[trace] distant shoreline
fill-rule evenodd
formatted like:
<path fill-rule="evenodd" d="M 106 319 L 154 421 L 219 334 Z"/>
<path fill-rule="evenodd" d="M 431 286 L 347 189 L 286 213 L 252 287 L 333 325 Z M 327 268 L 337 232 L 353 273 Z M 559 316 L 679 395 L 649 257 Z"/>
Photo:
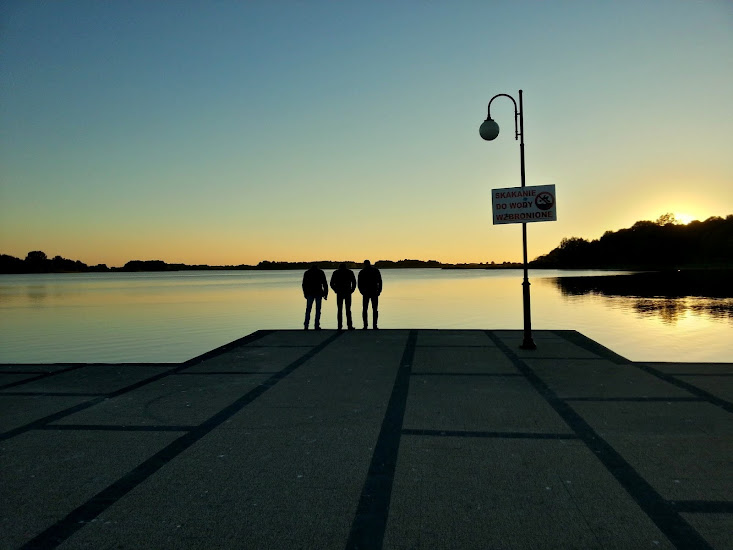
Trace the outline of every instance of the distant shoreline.
<path fill-rule="evenodd" d="M 733 268 L 733 216 L 709 218 L 703 222 L 695 221 L 682 225 L 676 223 L 672 214 L 666 214 L 655 221 L 638 221 L 631 228 L 605 232 L 599 239 L 589 241 L 582 238 L 564 238 L 557 248 L 527 263 L 533 269 L 599 269 L 622 270 L 661 270 Z M 156 272 L 194 270 L 303 270 L 315 265 L 323 269 L 335 269 L 342 263 L 353 269 L 361 267 L 363 262 L 322 260 L 304 262 L 262 261 L 255 265 L 240 264 L 223 266 L 193 265 L 178 263 L 169 264 L 161 260 L 130 260 L 122 267 L 108 267 L 105 263 L 92 266 L 59 256 L 49 259 L 45 253 L 37 250 L 29 252 L 24 260 L 0 253 L 0 273 L 34 273 L 109 272 Z M 379 269 L 410 268 L 474 269 L 514 269 L 524 267 L 520 262 L 445 263 L 434 260 L 403 259 L 398 261 L 379 260 L 374 263 Z"/>
<path fill-rule="evenodd" d="M 173 264 L 160 265 L 157 261 L 136 263 L 132 266 L 105 268 L 99 269 L 95 266 L 85 269 L 58 269 L 20 270 L 10 271 L 0 270 L 0 275 L 70 274 L 83 273 L 156 273 L 198 271 L 303 271 L 314 265 L 325 270 L 336 270 L 342 263 L 352 269 L 360 269 L 363 264 L 354 262 L 302 262 L 292 263 L 278 262 L 276 266 L 247 265 L 229 266 L 220 266 Z M 665 266 L 641 265 L 569 267 L 541 265 L 529 262 L 527 267 L 533 271 L 552 271 L 559 270 L 568 272 L 593 270 L 606 271 L 617 271 L 654 272 L 658 273 L 711 271 L 720 272 L 733 272 L 733 266 L 715 264 L 673 267 Z M 523 269 L 523 264 L 506 262 L 501 264 L 438 264 L 425 262 L 406 265 L 402 262 L 378 261 L 373 264 L 380 269 L 433 269 L 463 271 L 485 270 L 492 271 Z"/>

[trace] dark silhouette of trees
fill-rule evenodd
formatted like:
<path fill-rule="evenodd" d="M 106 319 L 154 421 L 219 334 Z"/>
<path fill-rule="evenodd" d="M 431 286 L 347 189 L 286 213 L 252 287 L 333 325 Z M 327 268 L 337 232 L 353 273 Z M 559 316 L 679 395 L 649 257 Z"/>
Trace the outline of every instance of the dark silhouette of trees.
<path fill-rule="evenodd" d="M 47 255 L 41 251 L 30 251 L 24 260 L 5 254 L 0 255 L 0 273 L 49 273 L 98 272 L 109 271 L 109 269 L 105 264 L 101 264 L 91 267 L 80 261 L 67 259 L 57 255 L 53 259 L 49 259 Z"/>
<path fill-rule="evenodd" d="M 409 259 L 404 259 L 399 261 L 381 260 L 375 262 L 375 267 L 382 269 L 383 268 L 435 268 L 444 267 L 444 264 L 435 260 L 430 260 L 426 261 Z"/>
<path fill-rule="evenodd" d="M 280 261 L 262 261 L 255 265 L 229 265 L 225 266 L 191 265 L 177 263 L 170 264 L 160 260 L 130 260 L 122 267 L 109 268 L 104 264 L 89 266 L 79 261 L 70 260 L 57 255 L 53 259 L 49 259 L 43 251 L 33 251 L 28 253 L 25 260 L 4 254 L 0 255 L 0 273 L 44 273 L 121 271 L 128 272 L 150 272 L 198 270 L 306 270 L 314 263 L 323 269 L 336 269 L 342 262 L 352 269 L 361 267 L 362 262 L 348 261 L 288 262 Z M 375 263 L 379 268 L 455 267 L 451 264 L 443 264 L 434 260 L 425 261 L 404 259 L 399 261 L 380 260 Z"/>
<path fill-rule="evenodd" d="M 0 257 L 0 273 L 23 273 L 25 268 L 25 264 L 23 260 L 3 253 Z"/>
<path fill-rule="evenodd" d="M 81 262 L 63 258 L 61 256 L 57 255 L 50 261 L 51 267 L 50 271 L 55 272 L 83 272 L 90 271 L 90 267 Z"/>
<path fill-rule="evenodd" d="M 151 260 L 145 261 L 137 260 L 133 260 L 128 262 L 123 266 L 122 271 L 131 272 L 139 272 L 172 271 L 177 269 L 174 265 L 170 265 L 160 260 Z"/>
<path fill-rule="evenodd" d="M 733 267 L 733 214 L 725 218 L 712 217 L 704 221 L 694 221 L 686 225 L 678 224 L 672 214 L 665 214 L 656 221 L 638 221 L 632 227 L 615 231 L 608 231 L 599 239 L 590 241 L 575 237 L 563 239 L 558 247 L 533 261 L 532 267 L 571 268 L 628 268 L 651 269 L 689 267 Z"/>
<path fill-rule="evenodd" d="M 43 262 L 47 260 L 47 256 L 44 252 L 40 251 L 32 251 L 27 254 L 25 261 L 32 264 L 37 264 Z"/>
<path fill-rule="evenodd" d="M 656 224 L 662 226 L 672 224 L 676 224 L 677 222 L 675 215 L 672 213 L 665 213 L 656 220 Z"/>
<path fill-rule="evenodd" d="M 364 262 L 346 261 L 328 261 L 322 260 L 313 262 L 284 262 L 262 261 L 257 264 L 256 268 L 269 270 L 290 269 L 307 269 L 314 264 L 323 269 L 337 269 L 341 263 L 352 269 L 361 268 Z M 420 260 L 403 259 L 398 261 L 384 260 L 377 260 L 374 265 L 379 268 L 437 268 L 450 266 L 452 264 L 446 264 L 433 260 L 424 261 Z"/>

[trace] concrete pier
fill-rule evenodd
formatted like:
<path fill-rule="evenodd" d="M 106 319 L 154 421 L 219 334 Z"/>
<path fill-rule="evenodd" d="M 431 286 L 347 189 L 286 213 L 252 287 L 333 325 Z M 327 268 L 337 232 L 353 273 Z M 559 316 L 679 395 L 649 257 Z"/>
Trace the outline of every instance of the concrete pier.
<path fill-rule="evenodd" d="M 0 365 L 0 548 L 179 549 L 249 548 L 256 549 L 541 549 L 733 548 L 733 364 L 633 363 L 574 331 L 535 331 L 536 351 L 519 350 L 521 331 L 445 330 L 382 330 L 324 331 L 260 331 L 183 364 Z"/>

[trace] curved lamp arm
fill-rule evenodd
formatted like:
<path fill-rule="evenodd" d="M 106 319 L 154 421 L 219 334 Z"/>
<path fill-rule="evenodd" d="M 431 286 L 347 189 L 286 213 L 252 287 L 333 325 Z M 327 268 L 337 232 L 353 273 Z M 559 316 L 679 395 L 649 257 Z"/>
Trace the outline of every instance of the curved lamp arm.
<path fill-rule="evenodd" d="M 515 117 L 515 140 L 519 139 L 522 132 L 520 129 L 520 118 L 522 114 L 514 98 L 510 95 L 501 93 L 493 96 L 489 102 L 487 110 L 487 118 L 482 124 L 480 128 L 480 133 L 482 138 L 489 141 L 494 139 L 498 136 L 499 130 L 499 125 L 490 117 L 490 110 L 491 104 L 497 97 L 506 97 L 510 99 L 514 105 Z M 520 91 L 520 104 L 521 102 L 521 89 Z"/>

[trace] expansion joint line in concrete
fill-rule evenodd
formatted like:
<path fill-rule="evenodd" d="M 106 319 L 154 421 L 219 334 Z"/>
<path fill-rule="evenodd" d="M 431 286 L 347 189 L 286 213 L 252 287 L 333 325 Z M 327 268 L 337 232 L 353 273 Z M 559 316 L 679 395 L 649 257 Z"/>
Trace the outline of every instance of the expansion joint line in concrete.
<path fill-rule="evenodd" d="M 63 410 L 51 414 L 22 426 L 12 429 L 0 434 L 0 441 L 7 440 L 32 430 L 41 429 L 50 423 L 89 408 L 100 403 L 107 398 L 101 396 L 78 404 Z"/>
<path fill-rule="evenodd" d="M 486 378 L 511 378 L 517 376 L 523 376 L 517 372 L 413 372 L 410 376 L 480 376 Z"/>
<path fill-rule="evenodd" d="M 42 373 L 37 376 L 30 378 L 6 384 L 0 386 L 0 390 L 8 389 L 9 388 L 19 386 L 27 383 L 32 382 L 75 370 L 83 367 L 88 366 L 83 364 L 77 364 L 67 367 L 69 368 L 60 369 L 55 371 Z M 9 374 L 7 371 L 3 374 Z M 36 374 L 35 372 L 30 374 Z"/>
<path fill-rule="evenodd" d="M 507 432 L 485 431 L 444 430 L 413 429 L 402 429 L 402 435 L 445 437 L 480 438 L 505 439 L 550 439 L 555 440 L 564 439 L 579 439 L 576 434 L 547 433 L 535 432 Z"/>
<path fill-rule="evenodd" d="M 108 399 L 120 396 L 171 375 L 174 371 L 168 370 L 135 383 L 110 393 L 101 395 L 68 408 L 54 413 L 27 424 L 0 434 L 0 441 L 9 439 L 16 436 L 31 430 L 43 428 L 50 423 L 92 407 Z"/>
<path fill-rule="evenodd" d="M 65 392 L 33 392 L 11 391 L 3 391 L 0 395 L 0 397 L 9 396 L 16 396 L 51 397 L 94 397 L 105 396 L 108 394 L 100 393 Z"/>
<path fill-rule="evenodd" d="M 56 412 L 27 424 L 10 430 L 0 434 L 0 441 L 6 440 L 31 430 L 42 429 L 47 425 L 58 420 L 94 406 L 105 400 L 120 396 L 171 375 L 180 374 L 183 370 L 196 365 L 206 360 L 226 352 L 240 345 L 245 345 L 258 340 L 271 333 L 271 330 L 261 330 L 231 342 L 185 362 L 177 366 L 110 393 L 102 394 L 94 398 L 75 405 L 66 409 Z M 47 374 L 54 375 L 84 367 L 89 367 L 95 364 L 80 364 L 69 368 Z M 38 378 L 36 378 L 12 384 L 17 385 L 27 383 Z M 0 398 L 11 393 L 0 393 Z"/>
<path fill-rule="evenodd" d="M 733 404 L 693 385 L 677 378 L 679 376 L 688 376 L 692 373 L 676 374 L 671 374 L 663 372 L 647 364 L 633 362 L 619 355 L 576 331 L 566 330 L 557 330 L 552 332 L 568 341 L 614 362 L 614 363 L 632 366 L 690 393 L 705 401 L 722 408 L 728 412 L 733 413 Z M 730 376 L 732 373 L 718 374 L 707 373 L 702 376 Z"/>
<path fill-rule="evenodd" d="M 534 372 L 532 368 L 491 331 L 486 331 L 487 335 L 521 372 L 535 389 L 575 433 L 660 530 L 677 548 L 712 549 L 700 535 L 678 512 L 673 504 L 667 501 L 607 442 L 566 402 L 562 399 Z"/>
<path fill-rule="evenodd" d="M 24 375 L 28 376 L 35 375 L 45 377 L 56 373 L 53 371 L 23 370 L 0 370 L 0 374 L 7 375 Z M 83 365 L 74 365 L 72 368 L 71 366 L 67 369 L 60 369 L 64 372 L 70 369 L 77 368 Z M 28 380 L 22 380 L 18 382 L 13 382 L 12 385 L 16 385 L 19 383 L 26 383 Z M 5 365 L 0 365 L 0 367 L 12 366 L 13 365 L 3 364 Z M 5 385 L 1 385 L 0 389 L 4 389 Z M 29 365 L 22 365 L 23 367 L 27 367 Z"/>
<path fill-rule="evenodd" d="M 141 426 L 129 425 L 104 425 L 82 424 L 53 424 L 41 427 L 40 430 L 55 431 L 110 431 L 133 432 L 164 432 L 168 431 L 177 432 L 185 432 L 194 430 L 197 426 L 175 425 L 145 425 Z"/>
<path fill-rule="evenodd" d="M 608 360 L 616 364 L 631 364 L 629 360 L 597 342 L 574 330 L 554 330 L 550 332 L 598 356 L 598 358 Z M 538 358 L 538 355 L 533 355 L 533 358 Z"/>
<path fill-rule="evenodd" d="M 410 377 L 417 339 L 417 330 L 410 330 L 406 344 L 373 454 L 346 545 L 346 550 L 367 549 L 378 549 L 382 548 L 387 521 L 403 423 L 408 394 Z"/>
<path fill-rule="evenodd" d="M 662 402 L 666 403 L 679 402 L 701 402 L 706 401 L 700 397 L 653 397 L 643 396 L 641 397 L 564 397 L 563 400 L 567 402 L 569 401 L 580 402 Z"/>
<path fill-rule="evenodd" d="M 521 373 L 491 373 L 469 372 L 412 372 L 411 376 L 443 376 L 450 377 L 448 376 L 464 377 L 469 376 L 474 377 L 521 377 Z"/>
<path fill-rule="evenodd" d="M 319 344 L 253 389 L 208 419 L 169 444 L 112 484 L 78 507 L 63 518 L 29 541 L 21 549 L 26 550 L 38 548 L 56 548 L 89 522 L 93 520 L 168 463 L 274 386 L 337 339 L 342 333 L 337 332 Z M 198 363 L 184 363 L 182 367 Z M 207 358 L 212 357 L 210 353 L 201 357 Z"/>
<path fill-rule="evenodd" d="M 232 370 L 228 371 L 214 371 L 196 372 L 198 371 L 190 372 L 178 372 L 173 374 L 179 376 L 216 376 L 247 375 L 269 375 L 276 374 L 277 371 L 241 371 Z"/>
<path fill-rule="evenodd" d="M 644 364 L 632 363 L 632 365 L 646 372 L 694 395 L 712 404 L 720 407 L 729 413 L 733 413 L 733 403 L 720 398 L 687 382 L 678 379 L 674 376 L 663 372 Z"/>

